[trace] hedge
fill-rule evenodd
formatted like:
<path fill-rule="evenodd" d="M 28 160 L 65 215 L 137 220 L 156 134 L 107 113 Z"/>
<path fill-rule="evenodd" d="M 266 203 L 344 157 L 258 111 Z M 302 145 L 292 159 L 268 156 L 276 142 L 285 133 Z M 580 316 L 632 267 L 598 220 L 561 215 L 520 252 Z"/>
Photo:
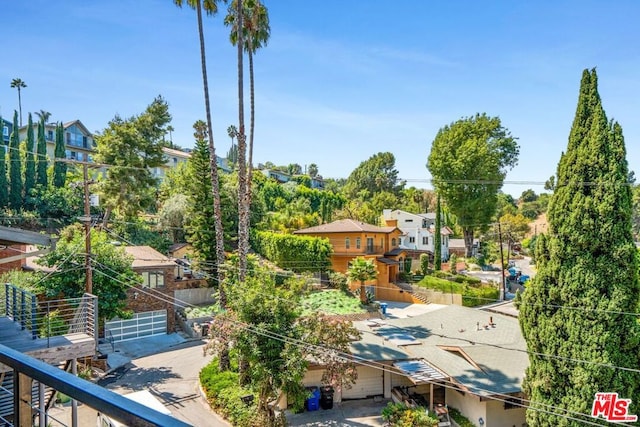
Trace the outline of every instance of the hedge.
<path fill-rule="evenodd" d="M 332 251 L 332 247 L 328 239 L 308 236 L 302 236 L 264 231 L 252 232 L 252 246 L 255 251 L 265 258 L 282 268 L 296 272 L 323 272 L 329 270 L 331 263 L 330 258 Z"/>

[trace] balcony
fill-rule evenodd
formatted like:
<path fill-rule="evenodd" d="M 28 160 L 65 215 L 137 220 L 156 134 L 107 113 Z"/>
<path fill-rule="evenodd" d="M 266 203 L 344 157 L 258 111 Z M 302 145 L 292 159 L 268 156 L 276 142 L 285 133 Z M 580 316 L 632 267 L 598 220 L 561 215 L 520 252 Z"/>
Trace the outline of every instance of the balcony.
<path fill-rule="evenodd" d="M 353 244 L 348 248 L 345 246 L 343 241 L 340 245 L 336 245 L 332 241 L 333 251 L 335 255 L 351 255 L 355 256 L 364 255 L 372 255 L 376 254 L 380 255 L 384 254 L 384 246 L 361 246 L 360 248 L 356 248 Z"/>
<path fill-rule="evenodd" d="M 79 298 L 47 300 L 6 283 L 0 290 L 0 380 L 0 424 L 8 426 L 54 425 L 65 425 L 48 414 L 57 390 L 76 400 L 72 406 L 72 413 L 76 413 L 77 402 L 81 402 L 115 419 L 132 426 L 186 426 L 187 424 L 75 376 L 58 367 L 64 365 L 66 369 L 76 370 L 76 359 L 96 356 L 97 339 L 97 296 L 86 294 Z"/>

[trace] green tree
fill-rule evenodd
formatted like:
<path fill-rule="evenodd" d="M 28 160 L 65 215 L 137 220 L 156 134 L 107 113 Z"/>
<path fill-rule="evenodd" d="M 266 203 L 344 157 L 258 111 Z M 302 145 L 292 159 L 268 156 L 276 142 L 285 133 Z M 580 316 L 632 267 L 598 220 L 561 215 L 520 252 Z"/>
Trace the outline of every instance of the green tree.
<path fill-rule="evenodd" d="M 528 347 L 530 364 L 526 372 L 523 388 L 531 402 L 527 414 L 527 423 L 532 426 L 579 426 L 582 422 L 565 419 L 565 414 L 584 420 L 594 421 L 588 416 L 596 392 L 615 391 L 622 398 L 633 399 L 629 413 L 638 414 L 640 391 L 639 358 L 640 332 L 637 317 L 629 314 L 637 312 L 640 293 L 638 281 L 638 257 L 631 231 L 632 204 L 625 145 L 620 124 L 608 121 L 597 88 L 596 69 L 583 71 L 576 112 L 567 147 L 558 164 L 556 184 L 548 209 L 549 235 L 538 235 L 536 258 L 538 273 L 521 298 L 519 321 Z M 550 407 L 558 415 L 548 413 Z"/>
<path fill-rule="evenodd" d="M 308 175 L 312 178 L 315 178 L 318 174 L 318 166 L 314 163 L 312 163 L 308 166 L 307 171 Z"/>
<path fill-rule="evenodd" d="M 164 202 L 158 214 L 160 226 L 169 232 L 168 233 L 171 237 L 171 241 L 174 243 L 184 242 L 184 223 L 189 204 L 188 197 L 182 194 L 175 194 Z"/>
<path fill-rule="evenodd" d="M 106 179 L 100 183 L 100 190 L 106 207 L 105 224 L 108 220 L 111 212 L 115 210 L 122 218 L 132 219 L 141 211 L 155 205 L 155 190 L 158 182 L 151 173 L 151 169 L 165 164 L 162 141 L 166 126 L 171 120 L 167 102 L 158 95 L 142 114 L 126 119 L 117 116 L 108 123 L 108 127 L 96 136 L 97 151 L 96 156 L 97 161 L 111 165 L 108 169 Z"/>
<path fill-rule="evenodd" d="M 36 184 L 42 187 L 46 187 L 48 185 L 47 168 L 47 157 L 45 133 L 45 124 L 42 117 L 38 123 L 37 131 L 36 176 Z"/>
<path fill-rule="evenodd" d="M 519 148 L 516 140 L 502 124 L 498 117 L 490 117 L 485 114 L 478 114 L 457 121 L 440 129 L 433 142 L 427 166 L 433 178 L 435 190 L 443 197 L 449 210 L 457 217 L 458 225 L 462 228 L 467 257 L 471 256 L 475 229 L 484 227 L 490 222 L 496 210 L 498 191 L 502 186 L 506 174 L 517 162 Z"/>
<path fill-rule="evenodd" d="M 438 194 L 436 205 L 435 231 L 434 236 L 434 270 L 437 271 L 441 270 L 442 258 L 442 224 L 441 201 L 440 197 Z"/>
<path fill-rule="evenodd" d="M 43 123 L 46 124 L 46 122 L 50 119 L 51 115 L 51 113 L 45 110 L 42 110 L 42 108 L 39 112 L 35 112 L 35 115 L 38 116 L 38 121 Z"/>
<path fill-rule="evenodd" d="M 93 279 L 93 292 L 98 298 L 98 309 L 101 318 L 108 320 L 117 316 L 122 317 L 127 314 L 124 310 L 126 303 L 126 289 L 141 282 L 141 277 L 132 270 L 132 258 L 125 253 L 123 248 L 113 245 L 110 236 L 105 232 L 92 230 L 91 235 Z M 62 230 L 55 249 L 41 258 L 39 263 L 48 267 L 54 267 L 65 274 L 53 274 L 45 276 L 41 282 L 42 290 L 50 297 L 57 297 L 61 294 L 68 298 L 76 298 L 82 296 L 85 291 L 85 282 L 84 255 L 77 248 L 83 248 L 85 237 L 84 228 L 79 224 L 74 224 Z"/>
<path fill-rule="evenodd" d="M 25 148 L 25 177 L 24 186 L 25 198 L 29 201 L 33 195 L 32 194 L 32 190 L 34 189 L 36 182 L 36 165 L 34 159 L 35 138 L 32 117 L 32 116 L 29 112 L 28 120 L 27 138 Z M 29 206 L 32 203 L 28 203 Z"/>
<path fill-rule="evenodd" d="M 508 243 L 508 249 L 506 257 L 510 257 L 511 249 L 515 243 L 521 242 L 530 230 L 529 219 L 521 214 L 515 215 L 508 213 L 499 218 L 499 220 L 503 236 L 502 237 L 502 241 Z"/>
<path fill-rule="evenodd" d="M 18 95 L 19 104 L 20 120 L 20 127 L 22 127 L 22 118 L 21 97 L 21 89 L 26 88 L 27 86 L 25 82 L 19 78 L 13 78 L 10 87 L 13 88 L 17 89 Z M 15 129 L 18 130 L 17 126 L 13 128 Z"/>
<path fill-rule="evenodd" d="M 210 102 L 207 73 L 205 44 L 203 27 L 202 12 L 203 7 L 207 15 L 214 15 L 218 12 L 217 0 L 202 0 L 204 4 L 199 0 L 174 0 L 175 4 L 181 8 L 184 2 L 196 10 L 200 49 L 201 68 L 202 72 L 206 117 L 206 127 L 204 140 L 208 141 L 209 161 L 209 171 L 208 176 L 211 182 L 213 216 L 215 225 L 214 229 L 216 256 L 216 264 L 221 265 L 225 262 L 224 241 L 224 230 L 222 220 L 221 200 L 218 169 L 217 165 Z M 229 361 L 228 354 L 220 355 L 220 369 L 225 370 L 228 366 Z M 221 270 L 217 269 L 217 276 L 218 283 L 222 283 L 223 276 Z M 220 301 L 225 308 L 226 300 L 221 290 Z"/>
<path fill-rule="evenodd" d="M 9 176 L 10 180 L 9 197 L 9 204 L 13 209 L 18 210 L 23 206 L 23 192 L 22 169 L 20 154 L 20 152 L 18 119 L 17 112 L 14 112 L 13 129 L 10 137 L 9 150 L 10 148 L 9 159 Z"/>
<path fill-rule="evenodd" d="M 236 125 L 231 125 L 227 128 L 227 132 L 232 142 L 231 147 L 228 152 L 226 157 L 229 162 L 235 165 L 237 162 L 238 151 L 237 150 L 237 146 L 235 143 L 235 139 L 237 135 L 238 131 Z"/>
<path fill-rule="evenodd" d="M 9 201 L 8 184 L 7 178 L 6 159 L 6 147 L 3 143 L 0 147 L 0 209 L 4 209 L 8 208 Z M 0 123 L 5 123 L 2 121 L 2 117 L 0 117 Z"/>
<path fill-rule="evenodd" d="M 404 187 L 404 183 L 398 181 L 398 172 L 395 166 L 395 158 L 393 154 L 389 152 L 381 152 L 372 156 L 367 160 L 362 162 L 350 175 L 346 181 L 343 191 L 350 198 L 361 196 L 370 197 L 379 192 L 383 191 L 392 193 L 397 195 Z M 367 193 L 362 193 L 364 189 Z"/>
<path fill-rule="evenodd" d="M 56 125 L 55 136 L 54 159 L 54 167 L 53 184 L 56 188 L 60 188 L 64 187 L 66 179 L 67 165 L 63 160 L 66 158 L 66 154 L 64 139 L 64 132 L 63 125 L 61 122 Z"/>
<path fill-rule="evenodd" d="M 374 259 L 367 259 L 363 257 L 357 257 L 351 261 L 347 271 L 347 275 L 350 281 L 356 281 L 360 282 L 360 299 L 363 304 L 368 303 L 367 299 L 365 283 L 367 281 L 376 279 L 377 275 L 377 271 Z"/>

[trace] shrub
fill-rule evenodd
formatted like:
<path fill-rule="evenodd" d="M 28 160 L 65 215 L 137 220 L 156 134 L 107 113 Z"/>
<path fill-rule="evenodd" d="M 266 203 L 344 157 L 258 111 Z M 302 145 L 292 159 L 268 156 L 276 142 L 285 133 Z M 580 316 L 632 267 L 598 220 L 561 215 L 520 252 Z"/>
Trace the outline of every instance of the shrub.
<path fill-rule="evenodd" d="M 344 292 L 348 292 L 349 288 L 348 287 L 348 279 L 346 275 L 342 273 L 338 272 L 329 272 L 329 282 L 331 287 L 340 290 Z"/>
<path fill-rule="evenodd" d="M 251 232 L 251 244 L 255 251 L 267 259 L 273 262 L 281 268 L 287 268 L 298 273 L 306 271 L 326 271 L 331 265 L 330 257 L 332 252 L 332 247 L 328 239 L 315 237 L 284 234 L 265 231 Z"/>
<path fill-rule="evenodd" d="M 475 427 L 475 425 L 466 417 L 460 413 L 460 411 L 455 408 L 449 407 L 449 414 L 452 419 L 461 427 Z"/>
<path fill-rule="evenodd" d="M 420 266 L 422 274 L 424 275 L 428 274 L 429 266 L 429 259 L 428 255 L 424 253 L 420 255 Z"/>
<path fill-rule="evenodd" d="M 39 326 L 38 331 L 40 337 L 50 337 L 63 335 L 68 332 L 68 327 L 66 323 L 62 317 L 59 310 L 55 310 L 43 316 L 42 322 Z"/>
<path fill-rule="evenodd" d="M 410 408 L 402 403 L 397 403 L 389 402 L 386 407 L 382 410 L 382 417 L 390 427 L 436 427 L 438 424 L 438 419 L 432 415 L 426 413 L 425 409 L 420 407 L 414 408 Z"/>
<path fill-rule="evenodd" d="M 454 254 L 456 253 L 452 254 L 449 260 L 450 273 L 455 274 L 457 273 L 457 262 L 458 258 L 456 254 Z"/>

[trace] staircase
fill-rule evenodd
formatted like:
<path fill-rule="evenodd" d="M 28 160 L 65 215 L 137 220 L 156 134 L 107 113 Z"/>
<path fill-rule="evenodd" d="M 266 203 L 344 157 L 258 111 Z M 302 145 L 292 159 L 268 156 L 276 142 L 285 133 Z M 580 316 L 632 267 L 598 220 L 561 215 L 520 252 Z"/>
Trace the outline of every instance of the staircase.
<path fill-rule="evenodd" d="M 394 285 L 410 295 L 415 299 L 425 304 L 430 304 L 430 301 L 427 296 L 421 293 L 419 287 L 415 287 L 408 283 L 402 282 L 393 283 Z"/>

